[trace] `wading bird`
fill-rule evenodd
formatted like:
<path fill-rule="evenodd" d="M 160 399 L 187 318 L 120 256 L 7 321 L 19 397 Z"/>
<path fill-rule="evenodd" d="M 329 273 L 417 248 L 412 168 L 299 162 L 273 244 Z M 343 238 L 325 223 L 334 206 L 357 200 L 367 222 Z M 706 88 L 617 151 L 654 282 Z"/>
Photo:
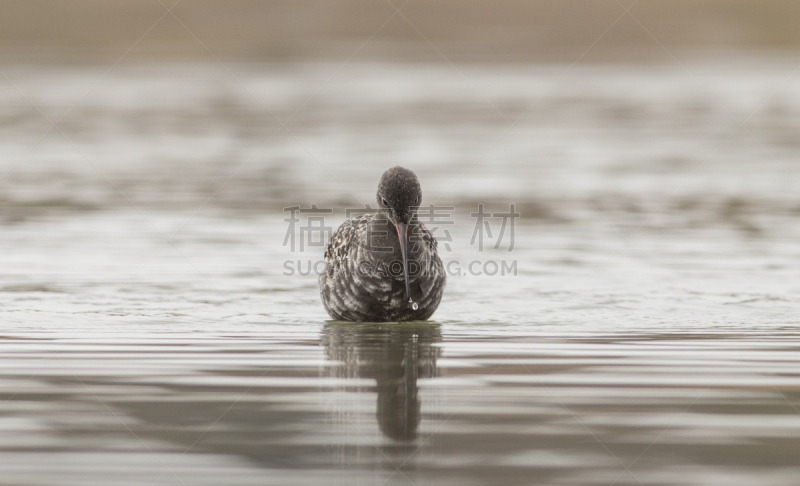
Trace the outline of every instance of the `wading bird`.
<path fill-rule="evenodd" d="M 446 275 L 439 255 L 435 238 L 419 219 L 416 211 L 421 201 L 421 189 L 418 179 L 412 171 L 399 166 L 387 170 L 381 178 L 377 193 L 378 211 L 374 213 L 346 220 L 333 235 L 326 248 L 325 255 L 326 266 L 319 278 L 321 298 L 329 315 L 336 320 L 359 321 L 395 321 L 426 320 L 434 313 L 440 303 L 445 285 Z"/>

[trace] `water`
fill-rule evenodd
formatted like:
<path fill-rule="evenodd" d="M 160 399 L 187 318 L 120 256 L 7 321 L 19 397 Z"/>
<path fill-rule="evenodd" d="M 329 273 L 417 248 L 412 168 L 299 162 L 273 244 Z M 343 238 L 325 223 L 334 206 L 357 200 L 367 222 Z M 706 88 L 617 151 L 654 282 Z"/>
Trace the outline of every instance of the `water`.
<path fill-rule="evenodd" d="M 0 205 L 0 483 L 17 485 L 202 484 L 590 484 L 795 485 L 800 474 L 800 346 L 798 290 L 800 84 L 794 75 L 800 59 L 701 60 L 683 65 L 495 67 L 364 64 L 336 65 L 120 65 L 105 76 L 106 67 L 3 66 L 0 87 Z M 439 245 L 451 272 L 443 303 L 431 322 L 381 325 L 329 322 L 319 300 L 313 264 L 321 258 L 321 246 L 284 247 L 289 206 L 332 208 L 325 225 L 338 226 L 348 209 L 372 202 L 380 172 L 393 163 L 409 166 L 421 176 L 425 204 L 453 206 L 449 241 Z M 479 203 L 491 212 L 519 211 L 512 251 L 508 234 L 496 250 L 501 220 L 494 218 L 482 252 L 472 243 Z M 486 274 L 515 262 L 516 275 Z"/>

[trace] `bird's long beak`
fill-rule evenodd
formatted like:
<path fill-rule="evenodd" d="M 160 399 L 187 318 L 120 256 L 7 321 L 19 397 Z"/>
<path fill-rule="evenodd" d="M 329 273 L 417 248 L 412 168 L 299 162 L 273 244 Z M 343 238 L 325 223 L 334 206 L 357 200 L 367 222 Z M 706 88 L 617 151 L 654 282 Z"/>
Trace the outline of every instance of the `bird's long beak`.
<path fill-rule="evenodd" d="M 410 300 L 411 299 L 410 290 L 410 285 L 408 267 L 408 248 L 407 250 L 408 242 L 408 237 L 407 233 L 408 229 L 408 225 L 404 223 L 396 223 L 396 227 L 402 256 L 403 268 L 404 276 L 405 280 L 406 298 Z"/>

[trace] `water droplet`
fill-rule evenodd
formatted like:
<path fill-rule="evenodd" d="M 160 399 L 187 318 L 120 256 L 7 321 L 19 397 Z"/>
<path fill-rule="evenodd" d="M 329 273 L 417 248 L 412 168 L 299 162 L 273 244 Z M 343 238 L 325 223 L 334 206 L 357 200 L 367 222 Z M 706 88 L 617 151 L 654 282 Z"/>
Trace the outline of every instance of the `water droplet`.
<path fill-rule="evenodd" d="M 418 310 L 419 307 L 417 303 L 410 300 L 411 306 L 414 311 Z"/>

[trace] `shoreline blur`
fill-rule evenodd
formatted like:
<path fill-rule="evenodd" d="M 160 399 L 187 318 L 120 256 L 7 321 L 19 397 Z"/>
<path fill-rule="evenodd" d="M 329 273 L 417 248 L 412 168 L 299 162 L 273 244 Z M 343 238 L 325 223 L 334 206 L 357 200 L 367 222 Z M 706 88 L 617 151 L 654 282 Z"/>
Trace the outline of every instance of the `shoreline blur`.
<path fill-rule="evenodd" d="M 84 63 L 116 61 L 123 53 L 127 62 L 158 59 L 268 61 L 377 60 L 462 63 L 479 62 L 629 62 L 668 61 L 677 53 L 800 51 L 800 4 L 793 0 L 735 1 L 707 0 L 594 1 L 566 0 L 507 0 L 489 3 L 476 0 L 418 2 L 350 0 L 250 1 L 227 2 L 210 0 L 175 3 L 171 15 L 160 1 L 123 0 L 112 2 L 99 0 L 6 0 L 0 18 L 0 63 Z"/>

